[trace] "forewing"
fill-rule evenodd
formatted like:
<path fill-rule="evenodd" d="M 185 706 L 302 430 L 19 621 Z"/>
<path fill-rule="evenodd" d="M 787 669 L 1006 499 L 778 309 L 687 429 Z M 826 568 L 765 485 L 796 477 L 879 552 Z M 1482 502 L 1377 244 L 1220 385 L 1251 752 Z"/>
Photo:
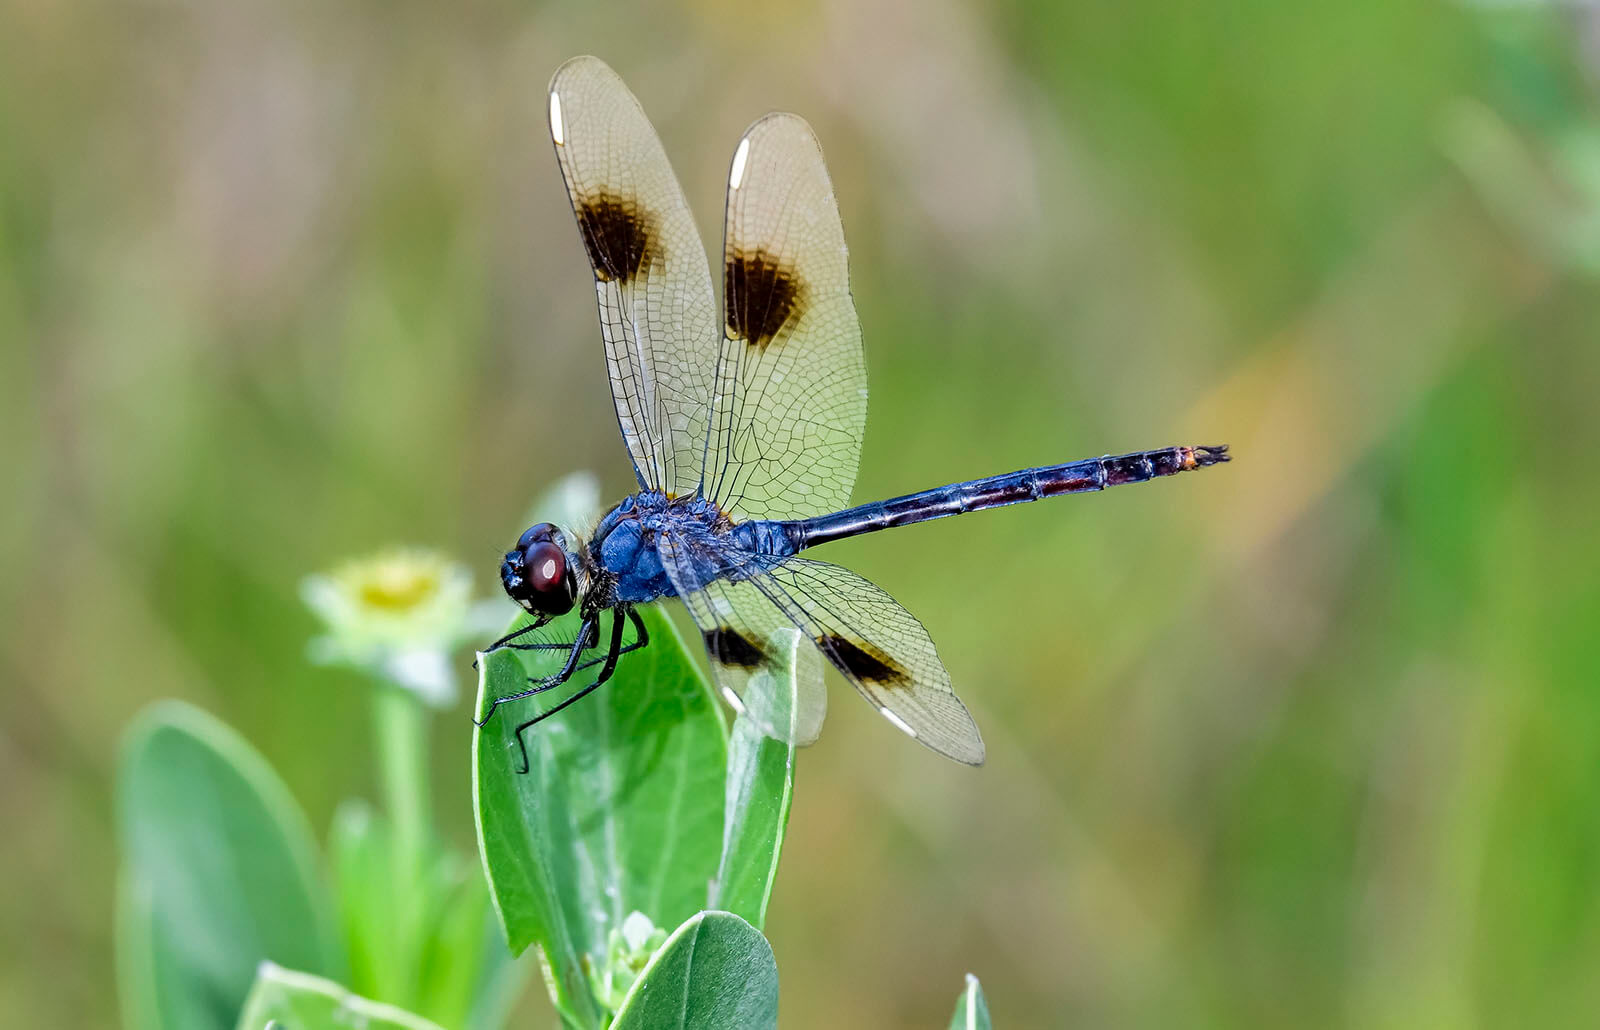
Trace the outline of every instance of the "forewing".
<path fill-rule="evenodd" d="M 866 412 L 866 379 L 860 327 L 849 288 L 846 247 L 836 201 L 819 144 L 807 123 L 796 115 L 779 113 L 764 117 L 749 128 L 738 145 L 730 170 L 725 219 L 722 340 L 716 378 L 704 492 L 737 518 L 803 518 L 848 507 L 858 465 Z"/>
<path fill-rule="evenodd" d="M 595 280 L 610 383 L 620 429 L 642 486 L 678 494 L 693 493 L 700 481 L 718 349 L 715 308 L 706 253 L 681 190 L 654 130 L 634 96 L 607 64 L 594 57 L 577 57 L 563 64 L 551 81 L 549 116 L 552 140 Z"/>

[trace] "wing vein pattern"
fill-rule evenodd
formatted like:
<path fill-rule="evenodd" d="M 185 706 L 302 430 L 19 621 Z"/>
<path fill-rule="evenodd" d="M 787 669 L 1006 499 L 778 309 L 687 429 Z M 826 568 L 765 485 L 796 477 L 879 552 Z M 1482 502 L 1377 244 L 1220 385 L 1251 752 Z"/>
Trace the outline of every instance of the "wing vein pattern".
<path fill-rule="evenodd" d="M 691 493 L 699 487 L 719 345 L 712 287 L 705 251 L 684 196 L 659 140 L 635 98 L 608 65 L 590 56 L 564 63 L 551 81 L 551 132 L 559 164 L 595 280 L 599 316 L 612 395 L 620 429 L 641 487 L 678 495 Z"/>
<path fill-rule="evenodd" d="M 803 118 L 778 112 L 756 121 L 741 139 L 730 178 L 725 215 L 723 295 L 724 325 L 714 384 L 704 492 L 734 518 L 802 518 L 847 507 L 856 475 L 866 414 L 866 381 L 860 329 L 848 283 L 848 258 L 835 197 L 816 138 Z"/>
<path fill-rule="evenodd" d="M 802 649 L 813 661 L 819 655 L 835 667 L 877 710 L 934 751 L 967 764 L 982 764 L 985 750 L 975 722 L 951 688 L 949 677 L 924 626 L 885 591 L 844 567 L 802 558 L 764 555 L 696 541 L 671 530 L 658 539 L 664 565 L 702 635 L 719 686 L 742 699 L 744 707 L 776 712 L 764 728 L 780 738 L 807 745 L 817 737 L 826 703 L 818 664 L 797 663 L 795 700 L 758 695 L 783 681 L 784 633 L 799 630 L 815 647 Z"/>

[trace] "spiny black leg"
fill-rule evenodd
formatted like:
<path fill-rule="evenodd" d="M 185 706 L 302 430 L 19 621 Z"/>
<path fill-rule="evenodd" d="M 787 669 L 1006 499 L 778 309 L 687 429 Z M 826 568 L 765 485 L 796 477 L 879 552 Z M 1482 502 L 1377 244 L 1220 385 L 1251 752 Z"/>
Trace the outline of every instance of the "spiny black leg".
<path fill-rule="evenodd" d="M 473 720 L 480 727 L 486 724 L 500 704 L 528 697 L 566 681 L 574 673 L 581 652 L 594 642 L 598 624 L 598 616 L 585 618 L 572 645 L 565 664 L 561 670 L 552 676 L 539 679 L 529 678 L 529 682 L 535 684 L 531 689 L 494 699 L 481 720 Z"/>
<path fill-rule="evenodd" d="M 649 642 L 649 637 L 642 621 L 634 608 L 628 608 L 627 616 L 635 628 L 637 636 L 636 641 L 620 648 L 617 653 L 617 657 L 645 647 Z M 580 671 L 606 661 L 609 656 L 602 657 L 588 660 L 578 665 L 574 671 Z"/>
<path fill-rule="evenodd" d="M 525 731 L 543 720 L 560 712 L 594 691 L 608 680 L 614 672 L 622 649 L 621 645 L 624 616 L 623 612 L 614 610 L 612 630 L 604 665 L 593 682 L 546 711 L 519 725 L 515 731 L 522 757 L 521 775 L 530 771 L 531 765 L 523 735 Z M 634 615 L 631 619 L 642 634 L 643 626 Z M 633 616 L 630 608 L 628 615 Z"/>
<path fill-rule="evenodd" d="M 506 645 L 511 641 L 541 627 L 550 621 L 548 616 L 544 616 L 504 636 L 483 649 L 483 653 L 490 653 Z"/>
<path fill-rule="evenodd" d="M 574 641 L 562 641 L 521 644 L 508 644 L 502 645 L 508 649 L 524 651 L 559 650 L 568 650 L 577 644 L 583 637 L 581 631 L 579 635 Z M 589 639 L 580 646 L 585 649 L 595 646 L 598 642 L 598 633 L 591 633 Z M 586 666 L 578 666 L 582 668 Z"/>
<path fill-rule="evenodd" d="M 491 644 L 480 653 L 487 654 L 506 646 L 517 647 L 520 645 L 510 645 L 509 642 L 518 638 L 541 627 L 551 620 L 549 616 L 541 616 L 533 622 L 511 632 Z M 476 671 L 480 665 L 476 656 L 472 663 L 472 668 Z"/>

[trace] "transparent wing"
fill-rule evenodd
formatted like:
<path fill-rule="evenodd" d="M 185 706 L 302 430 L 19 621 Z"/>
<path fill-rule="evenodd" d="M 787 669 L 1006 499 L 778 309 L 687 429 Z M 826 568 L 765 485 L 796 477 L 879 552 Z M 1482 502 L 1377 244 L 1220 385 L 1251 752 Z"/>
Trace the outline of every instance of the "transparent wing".
<path fill-rule="evenodd" d="M 976 723 L 955 693 L 932 641 L 921 622 L 883 590 L 850 570 L 831 564 L 794 557 L 778 560 L 765 575 L 787 600 L 786 606 L 823 654 L 889 721 L 934 751 L 957 761 L 978 766 L 986 753 Z"/>
<path fill-rule="evenodd" d="M 769 736 L 806 747 L 819 737 L 827 709 L 821 657 L 802 632 L 774 601 L 759 579 L 740 582 L 718 580 L 684 598 L 699 630 L 719 686 L 726 698 Z"/>
<path fill-rule="evenodd" d="M 743 699 L 745 709 L 752 708 L 752 690 L 778 680 L 784 635 L 792 626 L 816 646 L 799 652 L 821 653 L 890 722 L 939 754 L 967 764 L 982 764 L 985 752 L 980 733 L 969 712 L 955 694 L 932 641 L 919 621 L 878 586 L 842 567 L 795 557 L 782 558 L 732 551 L 695 553 L 679 539 L 662 539 L 663 562 L 701 632 L 720 685 Z M 803 682 L 790 709 L 777 699 L 774 736 L 809 744 L 819 732 L 825 703 Z M 786 737 L 784 718 L 790 717 L 796 732 Z M 774 704 L 758 693 L 758 705 Z"/>
<path fill-rule="evenodd" d="M 846 246 L 836 202 L 819 144 L 807 123 L 796 115 L 777 113 L 764 117 L 749 128 L 738 144 L 730 170 L 725 219 L 723 294 L 724 331 L 717 365 L 704 493 L 737 518 L 801 518 L 847 508 L 858 466 L 868 398 L 860 327 L 849 289 Z"/>
<path fill-rule="evenodd" d="M 771 585 L 764 582 L 760 557 L 688 542 L 672 530 L 664 530 L 657 541 L 663 565 L 700 632 L 716 681 L 725 698 L 771 737 L 805 747 L 817 739 L 827 710 L 820 655 L 797 624 L 774 599 Z"/>
<path fill-rule="evenodd" d="M 563 64 L 551 81 L 549 117 L 551 135 L 585 249 L 594 273 L 609 378 L 620 429 L 641 486 L 677 494 L 692 493 L 700 483 L 718 348 L 712 288 L 706 254 L 682 192 L 656 134 L 634 96 L 607 64 L 594 57 L 577 57 Z"/>

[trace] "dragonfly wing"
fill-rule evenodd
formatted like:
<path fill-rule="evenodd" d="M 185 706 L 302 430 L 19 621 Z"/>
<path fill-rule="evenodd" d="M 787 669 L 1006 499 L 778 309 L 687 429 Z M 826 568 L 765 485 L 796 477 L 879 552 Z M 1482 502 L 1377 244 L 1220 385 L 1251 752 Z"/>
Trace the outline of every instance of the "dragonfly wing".
<path fill-rule="evenodd" d="M 717 684 L 727 701 L 750 718 L 766 735 L 802 746 L 816 742 L 827 710 L 821 658 L 807 637 L 774 599 L 751 557 L 738 552 L 696 553 L 672 534 L 664 534 L 659 543 L 664 565 L 702 637 Z M 744 576 L 738 569 L 747 569 L 756 575 L 735 579 L 726 574 Z"/>
<path fill-rule="evenodd" d="M 720 684 L 749 701 L 750 676 L 779 667 L 774 657 L 788 627 L 797 630 L 816 646 L 808 650 L 828 660 L 890 722 L 937 753 L 967 764 L 982 764 L 986 750 L 975 722 L 955 693 L 932 641 L 922 624 L 883 590 L 844 567 L 795 557 L 781 558 L 734 551 L 692 554 L 687 547 L 663 540 L 663 562 L 700 629 Z M 819 705 L 803 685 L 797 692 L 795 723 L 814 735 L 820 728 Z"/>
<path fill-rule="evenodd" d="M 919 620 L 879 587 L 846 568 L 792 556 L 775 562 L 765 576 L 787 599 L 787 605 L 820 651 L 880 713 L 902 730 L 941 755 L 971 765 L 982 765 L 986 750 L 975 722 L 952 688 L 949 676 L 927 632 Z"/>
<path fill-rule="evenodd" d="M 798 116 L 776 112 L 755 122 L 740 139 L 730 170 L 725 216 L 722 337 L 716 371 L 704 492 L 735 518 L 802 518 L 847 508 L 858 466 L 867 402 L 861 331 L 848 283 L 847 253 L 837 205 L 820 147 L 809 125 Z"/>
<path fill-rule="evenodd" d="M 707 256 L 680 186 L 654 130 L 634 96 L 607 64 L 594 57 L 577 57 L 563 64 L 551 81 L 549 117 L 552 140 L 595 280 L 610 383 L 619 425 L 641 486 L 673 493 L 691 493 L 700 483 L 718 347 L 713 296 Z"/>

